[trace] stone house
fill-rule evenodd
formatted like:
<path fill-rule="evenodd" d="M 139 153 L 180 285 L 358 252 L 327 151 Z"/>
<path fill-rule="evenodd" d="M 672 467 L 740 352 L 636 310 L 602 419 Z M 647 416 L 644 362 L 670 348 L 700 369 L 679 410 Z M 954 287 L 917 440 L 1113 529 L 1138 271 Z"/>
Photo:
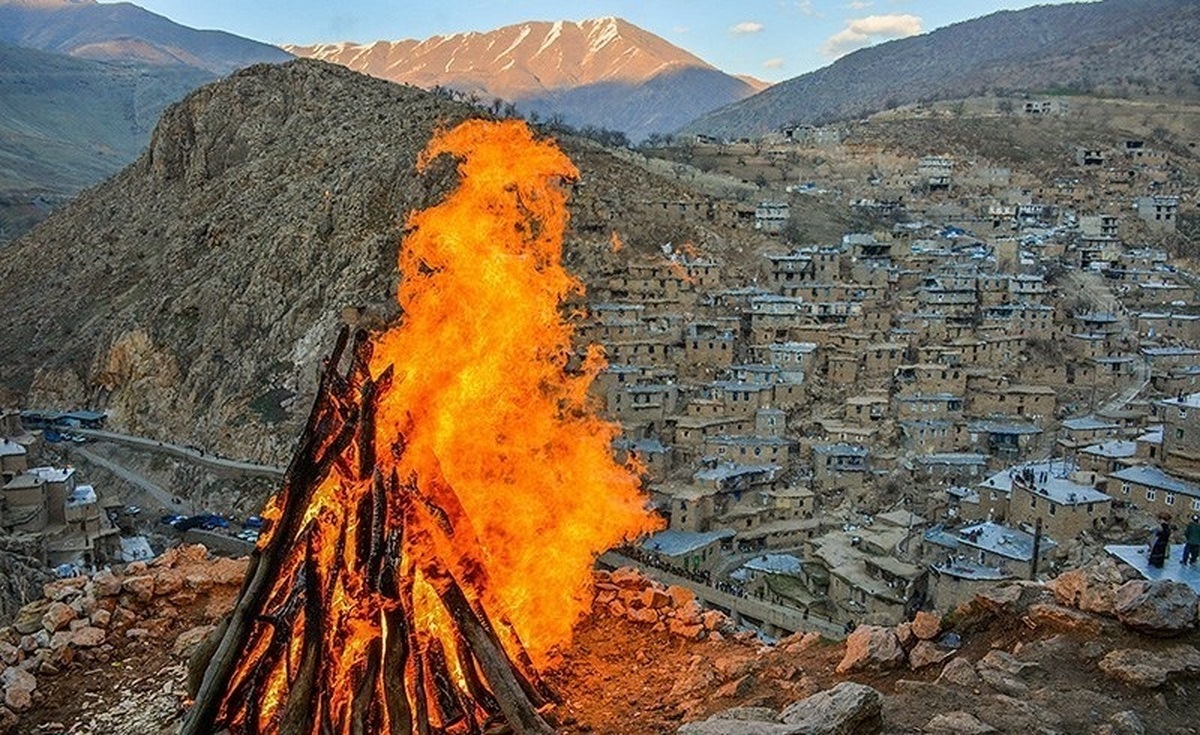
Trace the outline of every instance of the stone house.
<path fill-rule="evenodd" d="M 1161 464 L 1166 470 L 1193 476 L 1200 476 L 1200 393 L 1193 393 L 1159 401 L 1160 412 L 1163 423 L 1163 438 Z"/>
<path fill-rule="evenodd" d="M 1152 465 L 1139 465 L 1122 469 L 1109 475 L 1106 491 L 1115 500 L 1125 502 L 1155 516 L 1166 514 L 1170 516 L 1174 525 L 1179 526 L 1192 514 L 1200 512 L 1200 486 L 1188 481 L 1177 478 Z"/>
<path fill-rule="evenodd" d="M 1012 477 L 1008 519 L 1010 523 L 1032 526 L 1040 519 L 1044 533 L 1058 539 L 1073 539 L 1086 530 L 1092 530 L 1111 516 L 1112 498 L 1091 486 L 1078 483 L 1044 465 L 1028 465 Z"/>
<path fill-rule="evenodd" d="M 869 449 L 865 446 L 839 443 L 833 444 L 817 444 L 813 446 L 813 474 L 815 486 L 824 489 L 829 489 L 837 487 L 848 488 L 861 488 L 868 470 Z"/>

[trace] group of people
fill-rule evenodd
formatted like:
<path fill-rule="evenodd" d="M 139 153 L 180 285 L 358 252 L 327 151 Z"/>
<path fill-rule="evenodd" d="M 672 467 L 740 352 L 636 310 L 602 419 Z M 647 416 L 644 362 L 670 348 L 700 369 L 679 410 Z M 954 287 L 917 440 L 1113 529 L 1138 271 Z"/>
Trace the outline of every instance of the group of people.
<path fill-rule="evenodd" d="M 1163 568 L 1170 547 L 1170 540 L 1172 529 L 1169 522 L 1169 518 L 1164 518 L 1156 531 L 1150 546 L 1148 562 L 1151 567 Z M 1184 531 L 1184 548 L 1180 564 L 1188 566 L 1194 565 L 1200 555 L 1200 515 L 1192 515 L 1190 521 Z"/>

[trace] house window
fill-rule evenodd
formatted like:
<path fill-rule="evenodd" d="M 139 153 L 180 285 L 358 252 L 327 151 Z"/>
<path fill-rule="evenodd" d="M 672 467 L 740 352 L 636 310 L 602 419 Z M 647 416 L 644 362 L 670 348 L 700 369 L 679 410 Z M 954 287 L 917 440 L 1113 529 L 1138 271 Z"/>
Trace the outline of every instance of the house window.
<path fill-rule="evenodd" d="M 1049 514 L 1052 516 L 1056 514 L 1056 505 L 1052 502 L 1050 503 L 1049 504 Z"/>
<path fill-rule="evenodd" d="M 1177 440 L 1182 440 L 1184 437 L 1184 430 L 1181 428 L 1177 428 L 1175 434 Z"/>
<path fill-rule="evenodd" d="M 1175 502 L 1175 493 L 1167 493 L 1165 497 L 1165 503 L 1170 506 L 1173 506 Z"/>
<path fill-rule="evenodd" d="M 1192 504 L 1192 509 L 1195 511 L 1200 511 L 1200 498 L 1196 498 L 1198 499 L 1193 499 Z"/>
<path fill-rule="evenodd" d="M 1146 499 L 1150 501 L 1156 500 L 1156 490 L 1152 489 L 1148 489 L 1146 493 Z"/>
<path fill-rule="evenodd" d="M 1130 485 L 1127 483 L 1122 483 L 1121 488 L 1122 494 L 1128 495 L 1130 492 Z"/>

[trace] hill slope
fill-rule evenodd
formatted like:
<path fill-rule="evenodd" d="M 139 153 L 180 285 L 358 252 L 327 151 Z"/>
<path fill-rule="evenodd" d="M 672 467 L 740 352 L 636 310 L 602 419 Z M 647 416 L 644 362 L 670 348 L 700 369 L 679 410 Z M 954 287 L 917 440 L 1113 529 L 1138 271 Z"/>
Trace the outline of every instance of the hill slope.
<path fill-rule="evenodd" d="M 638 139 L 652 132 L 666 132 L 707 111 L 753 94 L 757 89 L 746 81 L 726 74 L 688 52 L 624 20 L 610 17 L 574 22 L 529 22 L 493 30 L 431 37 L 425 40 L 382 41 L 365 45 L 346 43 L 283 47 L 297 56 L 323 59 L 387 80 L 429 88 L 440 85 L 475 94 L 486 100 L 495 96 L 544 115 L 557 115 L 574 125 L 597 125 L 621 130 Z"/>
<path fill-rule="evenodd" d="M 277 48 L 225 33 L 190 29 L 127 3 L 99 4 L 91 0 L 0 0 L 0 245 L 24 233 L 56 207 L 87 186 L 95 184 L 132 162 L 144 147 L 162 110 L 194 89 L 234 69 L 255 63 L 283 61 L 291 57 Z"/>
<path fill-rule="evenodd" d="M 1096 3 L 1040 6 L 1018 11 L 1005 11 L 950 26 L 921 36 L 893 41 L 854 52 L 824 68 L 775 85 L 750 98 L 715 111 L 683 127 L 684 132 L 733 137 L 761 134 L 791 123 L 818 123 L 858 117 L 892 106 L 932 100 L 960 98 L 990 92 L 1065 90 L 1120 95 L 1200 96 L 1200 4 L 1190 0 L 1108 0 Z"/>
<path fill-rule="evenodd" d="M 86 192 L 3 252 L 0 274 L 6 292 L 0 302 L 0 394 L 29 395 L 37 405 L 79 405 L 87 401 L 110 411 L 116 423 L 136 433 L 176 438 L 228 454 L 284 462 L 310 403 L 318 366 L 343 318 L 342 308 L 366 305 L 382 315 L 395 312 L 396 252 L 407 213 L 435 202 L 457 180 L 449 165 L 418 177 L 414 162 L 437 126 L 447 126 L 479 112 L 414 88 L 379 81 L 321 61 L 301 60 L 282 65 L 259 65 L 202 88 L 166 111 L 145 154 L 121 174 Z M 677 224 L 666 231 L 634 205 L 661 197 L 681 201 L 694 198 L 688 191 L 617 159 L 588 141 L 568 141 L 567 150 L 584 176 L 572 199 L 571 266 L 586 279 L 602 277 L 607 259 L 626 258 L 675 238 L 695 238 L 697 233 Z M 614 256 L 608 237 L 619 226 L 626 245 Z"/>
<path fill-rule="evenodd" d="M 78 59 L 0 44 L 0 244 L 19 235 L 45 216 L 49 209 L 62 203 L 83 188 L 101 180 L 128 164 L 139 154 L 164 107 L 212 78 L 208 71 L 180 66 L 150 70 Z"/>
<path fill-rule="evenodd" d="M 0 0 L 0 42 L 93 60 L 132 62 L 154 65 L 181 65 L 202 69 L 213 75 L 221 75 L 255 63 L 285 61 L 289 55 L 275 47 L 224 32 L 188 28 L 129 3 L 98 3 L 93 0 Z"/>

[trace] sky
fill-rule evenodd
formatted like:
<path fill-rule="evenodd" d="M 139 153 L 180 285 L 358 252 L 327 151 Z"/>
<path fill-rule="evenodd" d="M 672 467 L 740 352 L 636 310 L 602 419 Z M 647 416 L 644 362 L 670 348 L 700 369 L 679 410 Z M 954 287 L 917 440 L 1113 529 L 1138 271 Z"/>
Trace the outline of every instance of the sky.
<path fill-rule="evenodd" d="M 1057 0 L 739 0 L 476 0 L 340 0 L 132 0 L 136 4 L 192 28 L 223 30 L 271 44 L 415 39 L 466 31 L 484 31 L 529 20 L 579 20 L 604 16 L 619 16 L 689 51 L 728 73 L 750 75 L 773 83 L 823 67 L 840 56 L 867 45 L 916 34 L 1005 9 L 1018 9 L 1039 4 L 1054 4 Z"/>

